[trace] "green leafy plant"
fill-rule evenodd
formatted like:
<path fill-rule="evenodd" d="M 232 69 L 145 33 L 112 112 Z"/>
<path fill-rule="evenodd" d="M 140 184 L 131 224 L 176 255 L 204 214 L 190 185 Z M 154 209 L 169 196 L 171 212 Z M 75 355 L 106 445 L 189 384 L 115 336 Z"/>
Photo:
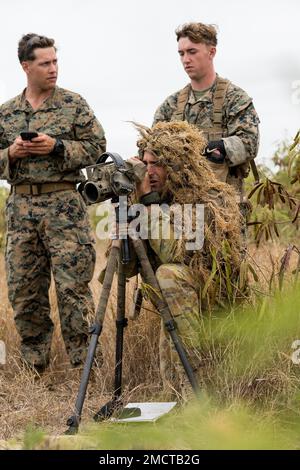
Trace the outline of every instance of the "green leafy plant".
<path fill-rule="evenodd" d="M 252 216 L 247 225 L 254 228 L 253 235 L 257 248 L 263 240 L 267 241 L 276 239 L 283 235 L 287 238 L 288 232 L 291 237 L 295 236 L 298 226 L 298 222 L 300 211 L 299 186 L 294 184 L 300 181 L 300 153 L 299 149 L 300 141 L 300 133 L 298 132 L 292 145 L 286 140 L 278 144 L 278 147 L 273 156 L 273 163 L 277 166 L 277 171 L 272 174 L 269 169 L 260 168 L 261 181 L 251 188 L 248 182 L 248 197 L 251 201 L 253 206 Z"/>

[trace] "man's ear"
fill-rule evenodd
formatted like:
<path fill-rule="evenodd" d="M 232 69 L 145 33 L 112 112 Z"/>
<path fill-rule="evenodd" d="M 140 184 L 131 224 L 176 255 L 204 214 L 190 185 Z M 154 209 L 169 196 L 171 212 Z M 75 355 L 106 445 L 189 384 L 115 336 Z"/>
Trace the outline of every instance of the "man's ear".
<path fill-rule="evenodd" d="M 209 56 L 212 60 L 215 56 L 216 54 L 216 48 L 215 46 L 211 46 L 209 52 Z"/>
<path fill-rule="evenodd" d="M 27 61 L 23 61 L 22 63 L 21 61 L 21 65 L 22 67 L 24 72 L 27 73 L 28 73 L 29 69 L 29 62 Z"/>

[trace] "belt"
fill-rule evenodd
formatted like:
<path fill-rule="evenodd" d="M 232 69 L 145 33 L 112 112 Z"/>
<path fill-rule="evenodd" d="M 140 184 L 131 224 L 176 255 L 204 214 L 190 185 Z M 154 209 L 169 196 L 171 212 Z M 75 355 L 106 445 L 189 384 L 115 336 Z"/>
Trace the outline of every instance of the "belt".
<path fill-rule="evenodd" d="M 76 190 L 76 183 L 66 182 L 57 182 L 55 183 L 45 183 L 27 184 L 23 184 L 13 185 L 11 188 L 11 194 L 17 194 L 32 195 L 34 196 L 54 192 L 66 190 Z"/>

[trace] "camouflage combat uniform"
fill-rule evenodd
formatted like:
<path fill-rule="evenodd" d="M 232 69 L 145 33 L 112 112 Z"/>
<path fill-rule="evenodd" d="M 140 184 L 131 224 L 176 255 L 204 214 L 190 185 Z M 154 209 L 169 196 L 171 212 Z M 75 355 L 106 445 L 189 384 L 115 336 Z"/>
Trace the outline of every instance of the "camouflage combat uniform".
<path fill-rule="evenodd" d="M 242 197 L 242 189 L 243 179 L 249 170 L 248 162 L 256 157 L 259 143 L 259 133 L 258 128 L 259 120 L 251 99 L 246 92 L 229 81 L 218 76 L 214 83 L 200 99 L 196 100 L 194 93 L 190 85 L 168 97 L 157 110 L 154 117 L 154 124 L 160 121 L 184 120 L 197 126 L 204 134 L 208 141 L 223 140 L 226 152 L 226 163 L 219 163 L 209 162 L 216 174 L 221 180 L 233 185 Z"/>
<path fill-rule="evenodd" d="M 88 284 L 93 274 L 95 259 L 95 252 L 85 205 L 81 196 L 76 190 L 76 184 L 84 180 L 81 168 L 94 164 L 98 156 L 105 151 L 105 142 L 104 131 L 86 102 L 81 96 L 56 86 L 51 96 L 35 112 L 25 98 L 24 92 L 0 107 L 0 178 L 5 179 L 11 184 L 11 191 L 7 203 L 7 236 L 6 259 L 9 298 L 14 310 L 16 324 L 21 338 L 21 349 L 24 359 L 31 365 L 43 367 L 48 365 L 53 325 L 50 315 L 48 291 L 52 272 L 55 283 L 63 338 L 72 364 L 77 365 L 84 360 L 88 330 L 87 315 L 95 310 Z M 36 155 L 17 160 L 12 166 L 9 162 L 8 148 L 23 130 L 37 131 L 62 140 L 64 147 L 63 154 Z"/>
<path fill-rule="evenodd" d="M 195 373 L 199 367 L 199 336 L 201 324 L 200 323 L 200 303 L 199 296 L 200 292 L 197 288 L 191 271 L 188 266 L 179 263 L 172 257 L 165 257 L 164 248 L 167 252 L 172 247 L 166 248 L 166 242 L 163 247 L 155 240 L 149 240 L 149 244 L 152 250 L 164 258 L 165 262 L 157 267 L 155 272 L 158 283 L 172 315 L 176 323 L 177 332 L 183 344 L 189 360 Z M 171 389 L 175 389 L 182 396 L 186 394 L 189 389 L 189 383 L 182 365 L 169 334 L 165 329 L 162 320 L 161 324 L 159 345 L 160 372 L 163 382 L 164 390 L 167 394 Z M 150 249 L 147 253 L 151 256 Z"/>

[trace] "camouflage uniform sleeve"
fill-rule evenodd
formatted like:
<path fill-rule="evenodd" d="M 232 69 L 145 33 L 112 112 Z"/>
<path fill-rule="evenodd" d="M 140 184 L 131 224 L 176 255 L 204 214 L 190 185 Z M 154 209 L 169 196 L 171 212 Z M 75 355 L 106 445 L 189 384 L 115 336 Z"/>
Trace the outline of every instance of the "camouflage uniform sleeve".
<path fill-rule="evenodd" d="M 106 149 L 106 141 L 103 128 L 95 116 L 93 112 L 84 99 L 81 96 L 77 107 L 75 120 L 73 124 L 75 136 L 75 140 L 63 140 L 64 146 L 65 147 L 64 156 L 63 170 L 71 170 L 83 168 L 87 166 L 95 164 L 97 159 Z"/>
<path fill-rule="evenodd" d="M 10 179 L 10 169 L 8 151 L 9 144 L 3 136 L 4 136 L 4 130 L 2 126 L 1 125 L 1 113 L 0 116 L 0 178 L 6 180 Z"/>
<path fill-rule="evenodd" d="M 229 162 L 229 166 L 239 165 L 256 157 L 258 151 L 259 139 L 259 128 L 258 130 L 259 119 L 255 109 L 251 98 L 240 88 L 233 85 L 229 87 L 224 106 L 225 106 L 227 123 L 228 137 L 223 138 L 224 144 Z"/>
<path fill-rule="evenodd" d="M 177 108 L 177 101 L 179 92 L 176 93 L 171 95 L 157 108 L 157 109 L 155 113 L 153 122 L 152 126 L 158 122 L 164 121 L 169 122 L 174 112 Z"/>

